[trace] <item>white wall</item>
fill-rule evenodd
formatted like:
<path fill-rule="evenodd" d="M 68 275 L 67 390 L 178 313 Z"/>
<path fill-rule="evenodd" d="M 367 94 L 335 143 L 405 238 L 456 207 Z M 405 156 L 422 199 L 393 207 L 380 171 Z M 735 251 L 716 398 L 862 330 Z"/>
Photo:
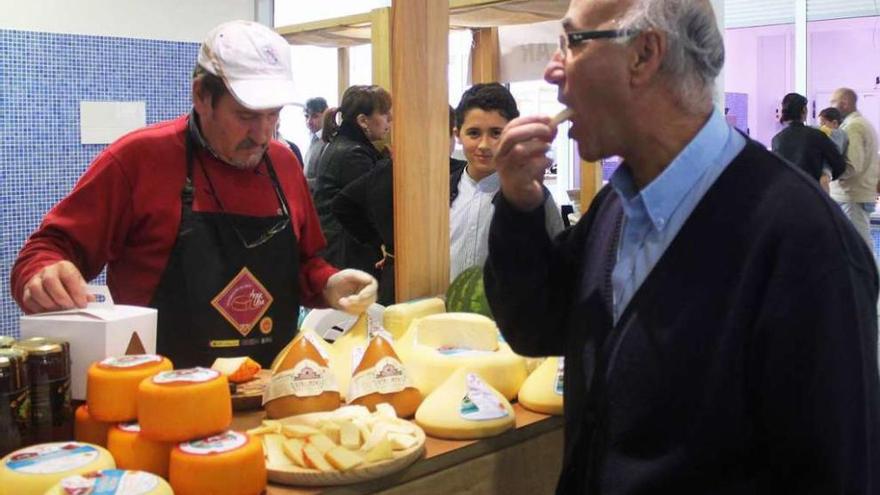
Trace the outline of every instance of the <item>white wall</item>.
<path fill-rule="evenodd" d="M 0 29 L 90 35 L 109 36 L 191 42 L 200 42 L 211 28 L 227 20 L 239 19 L 254 20 L 255 10 L 255 0 L 0 0 L 0 8 L 4 14 L 0 18 Z"/>

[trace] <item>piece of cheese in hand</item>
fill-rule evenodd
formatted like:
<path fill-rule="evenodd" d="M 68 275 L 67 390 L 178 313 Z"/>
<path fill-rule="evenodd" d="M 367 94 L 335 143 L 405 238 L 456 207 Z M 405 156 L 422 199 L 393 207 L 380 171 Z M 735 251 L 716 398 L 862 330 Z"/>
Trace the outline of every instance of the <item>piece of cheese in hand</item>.
<path fill-rule="evenodd" d="M 248 381 L 255 377 L 257 373 L 261 370 L 260 364 L 248 357 L 239 357 L 235 358 L 216 358 L 211 368 L 220 372 L 227 376 L 228 381 L 232 383 L 243 383 Z"/>
<path fill-rule="evenodd" d="M 522 406 L 530 410 L 546 414 L 557 415 L 563 415 L 564 357 L 549 357 L 524 381 L 518 395 L 518 400 Z"/>
<path fill-rule="evenodd" d="M 50 489 L 45 495 L 87 495 L 91 494 L 98 495 L 174 495 L 169 484 L 163 479 L 151 473 L 140 471 L 110 469 L 97 471 L 69 477 L 62 480 Z"/>
<path fill-rule="evenodd" d="M 199 440 L 179 444 L 171 451 L 169 480 L 176 495 L 259 495 L 265 490 L 267 483 L 266 465 L 260 440 L 242 433 L 231 431 Z"/>
<path fill-rule="evenodd" d="M 513 408 L 504 396 L 481 379 L 478 374 L 466 368 L 461 368 L 455 372 L 423 401 L 415 416 L 416 423 L 428 434 L 440 438 L 462 440 L 483 438 L 497 435 L 515 426 L 515 418 Z"/>
<path fill-rule="evenodd" d="M 103 422 L 98 421 L 92 418 L 88 411 L 88 406 L 84 403 L 75 410 L 74 438 L 76 441 L 98 445 L 106 448 L 108 431 L 113 425 L 113 423 Z"/>
<path fill-rule="evenodd" d="M 10 453 L 0 461 L 0 495 L 42 495 L 59 481 L 73 475 L 86 473 L 98 470 L 115 468 L 115 463 L 111 454 L 101 446 L 77 442 L 57 442 L 30 446 Z"/>
<path fill-rule="evenodd" d="M 137 416 L 137 406 L 136 399 L 140 382 L 160 372 L 172 370 L 173 365 L 167 358 L 153 354 L 143 354 L 108 358 L 92 364 L 87 371 L 87 384 L 86 399 L 89 406 L 89 414 L 95 420 L 105 422 L 119 422 L 135 420 Z"/>
<path fill-rule="evenodd" d="M 141 428 L 141 434 L 152 440 L 167 442 L 180 442 L 210 436 L 224 431 L 229 428 L 232 420 L 232 408 L 229 387 L 226 377 L 217 371 L 205 368 L 192 368 L 163 372 L 141 382 L 137 399 L 138 420 Z"/>
<path fill-rule="evenodd" d="M 383 313 L 383 327 L 392 335 L 395 340 L 400 339 L 406 332 L 413 320 L 437 313 L 442 313 L 446 311 L 445 304 L 442 298 L 434 297 L 405 302 L 388 306 Z"/>
<path fill-rule="evenodd" d="M 148 439 L 141 435 L 139 424 L 135 422 L 116 424 L 108 433 L 108 449 L 116 461 L 117 467 L 127 470 L 145 471 L 159 476 L 163 478 L 167 478 L 171 450 L 174 444 L 169 442 L 161 442 Z"/>

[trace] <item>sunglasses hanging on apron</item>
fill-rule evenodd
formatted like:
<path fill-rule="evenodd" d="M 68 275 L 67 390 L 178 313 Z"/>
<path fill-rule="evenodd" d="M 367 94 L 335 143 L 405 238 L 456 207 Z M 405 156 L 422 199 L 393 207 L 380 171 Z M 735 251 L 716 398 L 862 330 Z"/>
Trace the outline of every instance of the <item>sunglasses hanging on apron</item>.
<path fill-rule="evenodd" d="M 280 206 L 281 216 L 257 217 L 227 213 L 195 148 L 195 138 L 191 129 L 186 132 L 187 179 L 181 193 L 181 219 L 175 244 L 150 305 L 158 310 L 157 352 L 171 359 L 176 368 L 211 365 L 215 358 L 248 356 L 268 368 L 278 352 L 296 335 L 299 309 L 299 246 L 291 224 L 289 207 L 268 154 L 264 155 L 267 171 Z M 195 161 L 219 208 L 218 212 L 193 212 L 194 187 L 193 167 Z"/>

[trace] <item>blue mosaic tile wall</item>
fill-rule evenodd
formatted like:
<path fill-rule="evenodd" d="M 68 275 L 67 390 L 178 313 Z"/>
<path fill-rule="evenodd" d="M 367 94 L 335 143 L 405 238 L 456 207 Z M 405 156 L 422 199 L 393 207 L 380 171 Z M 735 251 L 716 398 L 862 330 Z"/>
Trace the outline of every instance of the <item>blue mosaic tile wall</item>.
<path fill-rule="evenodd" d="M 36 228 L 45 212 L 70 190 L 90 162 L 105 145 L 80 145 L 79 112 L 80 101 L 145 101 L 147 124 L 176 117 L 190 109 L 190 74 L 197 55 L 198 43 L 172 42 L 115 37 L 72 35 L 8 30 L 0 30 L 0 150 L 0 335 L 17 335 L 20 312 L 10 296 L 9 273 L 16 256 L 28 235 Z"/>

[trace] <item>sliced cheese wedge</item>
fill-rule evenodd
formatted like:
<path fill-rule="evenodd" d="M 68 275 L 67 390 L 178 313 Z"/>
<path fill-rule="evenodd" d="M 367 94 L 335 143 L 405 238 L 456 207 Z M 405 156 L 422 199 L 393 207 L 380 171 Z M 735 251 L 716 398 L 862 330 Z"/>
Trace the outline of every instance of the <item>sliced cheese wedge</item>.
<path fill-rule="evenodd" d="M 386 308 L 383 314 L 383 327 L 393 336 L 395 340 L 400 339 L 406 332 L 413 321 L 419 318 L 438 313 L 446 312 L 444 300 L 435 297 L 433 298 L 420 299 L 397 304 L 391 305 Z"/>

